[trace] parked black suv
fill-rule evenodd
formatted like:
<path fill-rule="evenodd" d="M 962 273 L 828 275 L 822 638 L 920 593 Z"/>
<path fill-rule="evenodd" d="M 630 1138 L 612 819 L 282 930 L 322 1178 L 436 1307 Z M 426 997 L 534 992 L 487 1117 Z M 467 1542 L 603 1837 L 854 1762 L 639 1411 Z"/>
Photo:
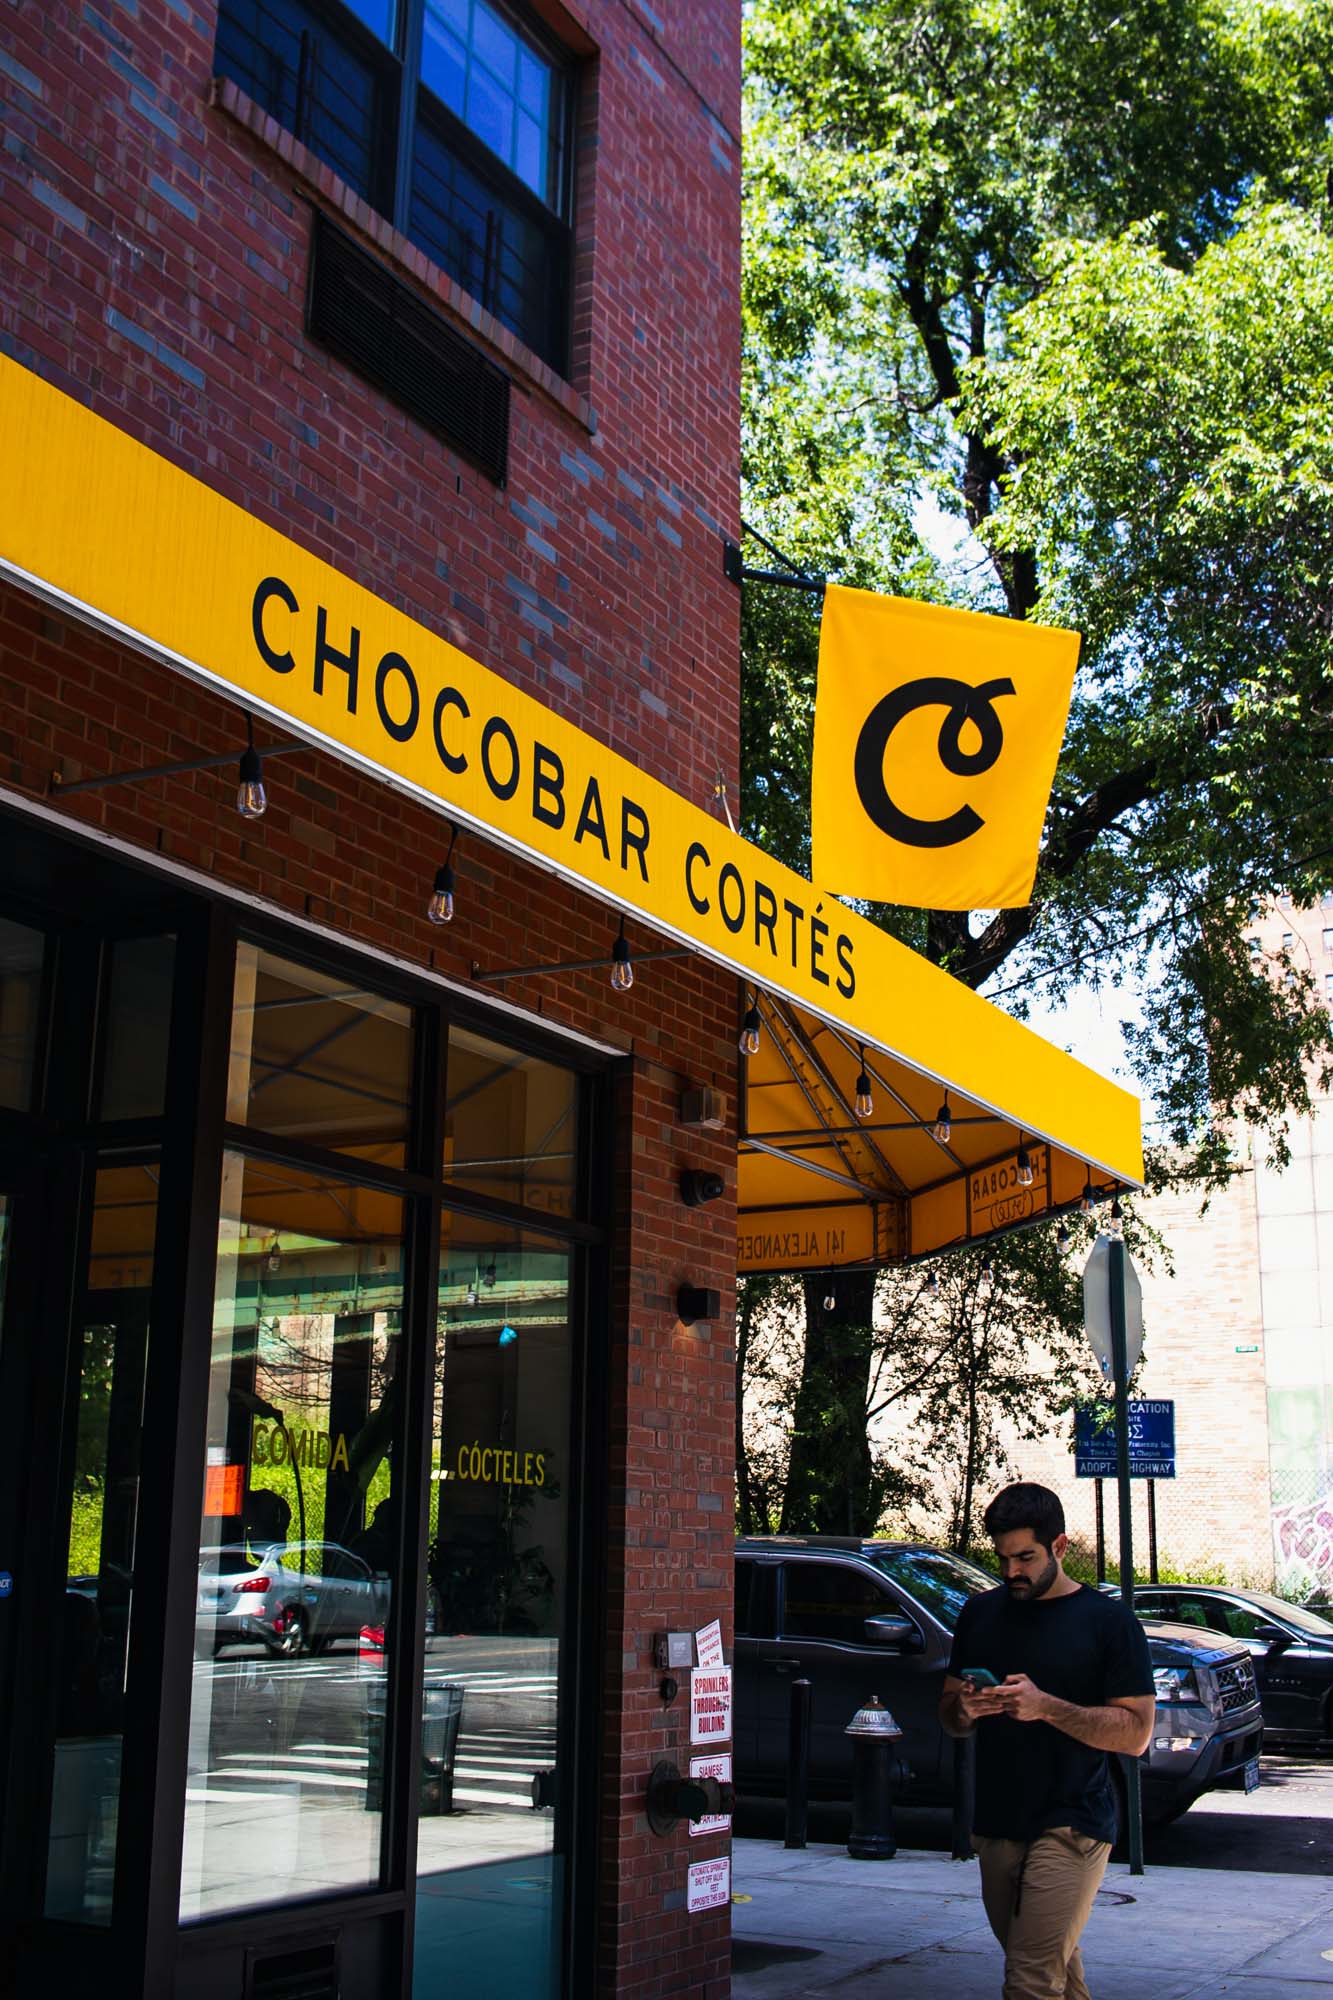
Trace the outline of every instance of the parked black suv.
<path fill-rule="evenodd" d="M 970 1595 L 995 1587 L 996 1578 L 947 1552 L 923 1544 L 820 1537 L 754 1537 L 736 1544 L 735 1773 L 739 1792 L 776 1795 L 785 1789 L 790 1684 L 800 1674 L 812 1682 L 811 1796 L 850 1798 L 852 1743 L 843 1732 L 857 1709 L 872 1694 L 885 1701 L 904 1732 L 900 1753 L 911 1774 L 903 1796 L 913 1803 L 945 1802 L 951 1797 L 954 1747 L 937 1722 L 937 1706 L 958 1613 Z M 1154 1738 L 1142 1761 L 1144 1818 L 1160 1823 L 1180 1815 L 1203 1791 L 1223 1783 L 1257 1784 L 1262 1725 L 1252 1660 L 1242 1645 L 1199 1629 L 1145 1622 L 1158 1695 Z"/>

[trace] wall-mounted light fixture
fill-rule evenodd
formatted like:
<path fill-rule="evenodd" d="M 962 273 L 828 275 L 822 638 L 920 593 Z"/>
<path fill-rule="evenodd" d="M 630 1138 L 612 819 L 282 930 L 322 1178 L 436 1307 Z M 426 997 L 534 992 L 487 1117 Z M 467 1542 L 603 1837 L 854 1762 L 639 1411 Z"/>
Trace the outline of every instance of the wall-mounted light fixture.
<path fill-rule="evenodd" d="M 874 1115 L 874 1103 L 870 1080 L 865 1064 L 864 1043 L 859 1046 L 860 1069 L 856 1081 L 854 1107 L 855 1114 L 858 1118 L 867 1119 Z"/>
<path fill-rule="evenodd" d="M 750 1003 L 744 1016 L 738 1044 L 741 1052 L 748 1057 L 758 1056 L 761 1038 L 761 1019 L 758 1006 L 757 992 L 752 992 Z"/>
<path fill-rule="evenodd" d="M 625 920 L 622 914 L 618 933 L 612 944 L 610 982 L 616 992 L 627 992 L 633 987 L 634 974 L 629 945 L 625 935 Z"/>
<path fill-rule="evenodd" d="M 452 921 L 454 916 L 456 879 L 452 863 L 452 856 L 457 836 L 457 825 L 451 823 L 451 837 L 445 858 L 436 873 L 426 912 L 429 921 L 437 925 L 445 925 Z"/>
<path fill-rule="evenodd" d="M 239 759 L 236 803 L 239 814 L 246 819 L 259 819 L 267 810 L 267 797 L 263 779 L 262 760 L 255 746 L 252 716 L 247 712 L 247 744 Z"/>
<path fill-rule="evenodd" d="M 679 1186 L 682 1199 L 688 1206 L 694 1207 L 720 1198 L 726 1190 L 723 1176 L 715 1171 L 693 1168 L 682 1169 L 679 1179 Z"/>
<path fill-rule="evenodd" d="M 677 1312 L 680 1323 L 689 1326 L 701 1321 L 710 1322 L 719 1318 L 721 1310 L 721 1299 L 719 1290 L 682 1283 L 677 1290 Z"/>

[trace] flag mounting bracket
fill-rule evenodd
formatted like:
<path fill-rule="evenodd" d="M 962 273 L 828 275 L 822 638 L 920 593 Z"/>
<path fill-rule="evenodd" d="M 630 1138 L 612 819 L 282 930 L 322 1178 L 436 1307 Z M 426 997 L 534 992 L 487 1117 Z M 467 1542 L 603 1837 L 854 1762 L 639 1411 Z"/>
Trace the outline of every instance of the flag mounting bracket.
<path fill-rule="evenodd" d="M 723 571 L 728 580 L 738 585 L 748 582 L 758 582 L 800 590 L 823 596 L 827 580 L 822 576 L 753 568 L 745 564 L 740 544 L 723 539 Z"/>

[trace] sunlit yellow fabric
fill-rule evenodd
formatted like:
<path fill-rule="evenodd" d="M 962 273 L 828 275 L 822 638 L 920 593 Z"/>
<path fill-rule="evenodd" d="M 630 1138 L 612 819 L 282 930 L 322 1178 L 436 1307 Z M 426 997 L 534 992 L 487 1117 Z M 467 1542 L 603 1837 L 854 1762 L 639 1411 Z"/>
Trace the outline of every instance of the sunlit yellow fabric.
<path fill-rule="evenodd" d="M 1045 812 L 1062 740 L 1080 643 L 1076 633 L 833 586 L 826 591 L 821 634 L 812 785 L 812 873 L 818 888 L 840 895 L 926 908 L 964 910 L 1021 907 L 1030 899 Z"/>

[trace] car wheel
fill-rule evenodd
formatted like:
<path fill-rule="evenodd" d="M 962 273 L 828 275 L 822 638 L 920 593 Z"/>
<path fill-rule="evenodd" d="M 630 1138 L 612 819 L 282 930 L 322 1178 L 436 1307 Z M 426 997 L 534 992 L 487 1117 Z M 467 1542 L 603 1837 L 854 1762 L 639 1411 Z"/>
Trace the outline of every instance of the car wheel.
<path fill-rule="evenodd" d="M 299 1609 L 293 1609 L 287 1615 L 283 1631 L 274 1644 L 273 1651 L 284 1657 L 298 1657 L 306 1647 L 306 1630 L 304 1617 Z"/>

